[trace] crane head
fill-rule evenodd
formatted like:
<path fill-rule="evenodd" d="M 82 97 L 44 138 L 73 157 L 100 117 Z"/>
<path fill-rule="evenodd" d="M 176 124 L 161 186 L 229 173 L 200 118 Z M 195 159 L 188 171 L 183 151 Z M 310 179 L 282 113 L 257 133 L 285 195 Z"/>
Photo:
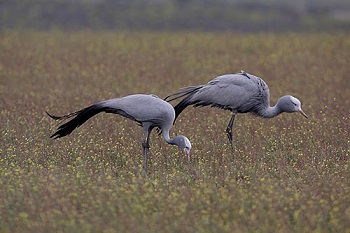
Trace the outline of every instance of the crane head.
<path fill-rule="evenodd" d="M 301 107 L 301 101 L 296 98 L 292 96 L 288 95 L 280 98 L 277 104 L 278 104 L 278 107 L 283 111 L 281 112 L 286 112 L 290 113 L 294 112 L 298 112 L 304 116 L 304 117 L 308 118 L 308 117 Z"/>
<path fill-rule="evenodd" d="M 191 143 L 188 138 L 182 135 L 177 136 L 174 140 L 176 145 L 182 150 L 183 150 L 186 155 L 189 161 L 190 159 L 190 151 L 192 147 Z"/>
<path fill-rule="evenodd" d="M 297 112 L 298 112 L 304 116 L 304 117 L 308 118 L 308 117 L 304 111 L 303 111 L 301 107 L 301 103 L 300 100 L 299 100 L 296 98 L 292 96 L 290 96 L 291 100 L 292 103 L 294 107 L 294 111 Z"/>

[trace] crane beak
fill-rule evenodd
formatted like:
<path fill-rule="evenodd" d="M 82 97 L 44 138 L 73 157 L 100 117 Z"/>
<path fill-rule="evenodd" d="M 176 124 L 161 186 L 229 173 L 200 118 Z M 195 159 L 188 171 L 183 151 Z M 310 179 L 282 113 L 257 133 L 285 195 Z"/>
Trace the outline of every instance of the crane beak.
<path fill-rule="evenodd" d="M 308 118 L 308 117 L 302 109 L 300 109 L 297 111 L 305 117 Z"/>
<path fill-rule="evenodd" d="M 186 148 L 184 148 L 184 151 L 187 157 L 189 162 L 190 162 L 190 150 Z"/>

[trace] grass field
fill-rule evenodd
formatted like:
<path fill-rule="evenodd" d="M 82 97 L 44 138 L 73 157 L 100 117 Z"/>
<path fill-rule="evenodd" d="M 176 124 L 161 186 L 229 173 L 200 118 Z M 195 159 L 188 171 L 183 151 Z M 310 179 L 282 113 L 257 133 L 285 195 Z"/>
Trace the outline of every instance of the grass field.
<path fill-rule="evenodd" d="M 350 46 L 349 33 L 311 34 L 167 33 L 58 32 L 13 32 L 0 33 L 0 131 L 0 232 L 350 232 L 350 188 L 349 131 L 350 87 L 349 82 Z M 133 122 L 118 116 L 105 114 L 97 115 L 67 137 L 57 140 L 48 138 L 56 129 L 57 124 L 45 114 L 45 110 L 58 115 L 78 110 L 99 101 L 135 93 L 154 93 L 162 98 L 184 86 L 202 84 L 221 74 L 238 72 L 242 69 L 263 78 L 269 86 L 273 105 L 281 95 L 292 94 L 302 101 L 304 111 L 310 116 L 307 120 L 299 114 L 284 114 L 272 119 L 261 119 L 247 114 L 237 116 L 234 129 L 235 145 L 232 153 L 224 130 L 230 118 L 230 112 L 212 108 L 186 109 L 172 130 L 171 135 L 184 134 L 192 141 L 192 159 L 190 163 L 178 148 L 167 144 L 153 131 L 151 143 L 151 156 L 147 176 L 142 170 L 142 129 Z"/>

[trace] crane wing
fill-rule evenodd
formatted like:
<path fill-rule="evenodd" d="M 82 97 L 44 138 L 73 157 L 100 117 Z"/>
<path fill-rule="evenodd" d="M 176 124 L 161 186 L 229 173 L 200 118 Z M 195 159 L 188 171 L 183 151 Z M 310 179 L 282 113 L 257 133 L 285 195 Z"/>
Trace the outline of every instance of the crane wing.
<path fill-rule="evenodd" d="M 193 96 L 191 100 L 195 102 L 195 106 L 201 106 L 212 105 L 210 106 L 231 110 L 237 109 L 249 101 L 255 94 L 257 90 L 256 85 L 249 79 L 242 79 L 241 75 L 235 74 L 226 75 L 220 76 L 214 79 L 204 86 L 195 94 Z"/>
<path fill-rule="evenodd" d="M 153 95 L 135 94 L 120 98 L 104 101 L 103 104 L 107 109 L 106 112 L 119 114 L 130 119 L 140 123 L 145 122 L 149 122 L 158 125 L 162 123 L 160 122 L 167 121 L 169 117 L 171 119 L 168 121 L 172 123 L 175 117 L 175 113 L 173 107 L 168 103 L 164 101 L 157 96 Z"/>

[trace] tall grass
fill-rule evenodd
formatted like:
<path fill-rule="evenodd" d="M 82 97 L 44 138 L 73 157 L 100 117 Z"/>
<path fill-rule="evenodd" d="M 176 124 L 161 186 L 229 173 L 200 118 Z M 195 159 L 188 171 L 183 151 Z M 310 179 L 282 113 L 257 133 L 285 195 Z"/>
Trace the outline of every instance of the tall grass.
<path fill-rule="evenodd" d="M 1 97 L 0 128 L 2 134 L 0 142 L 0 232 L 312 232 L 350 232 L 349 112 L 350 106 L 349 73 L 350 51 L 349 34 L 306 34 L 172 33 L 58 32 L 13 32 L 0 33 L 0 93 Z M 298 114 L 286 114 L 268 120 L 240 114 L 236 119 L 234 130 L 235 144 L 232 152 L 224 131 L 230 117 L 230 112 L 212 108 L 186 109 L 170 133 L 181 134 L 189 137 L 193 145 L 191 162 L 175 147 L 166 144 L 156 133 L 152 134 L 149 173 L 143 173 L 141 150 L 142 129 L 132 122 L 119 116 L 104 114 L 96 116 L 68 136 L 59 140 L 48 139 L 57 126 L 45 113 L 64 114 L 105 99 L 118 97 L 133 93 L 152 93 L 164 97 L 184 86 L 202 84 L 221 74 L 238 72 L 242 69 L 262 77 L 270 87 L 273 105 L 281 94 L 291 94 L 301 99 L 304 111 L 310 116 L 307 120 Z"/>

